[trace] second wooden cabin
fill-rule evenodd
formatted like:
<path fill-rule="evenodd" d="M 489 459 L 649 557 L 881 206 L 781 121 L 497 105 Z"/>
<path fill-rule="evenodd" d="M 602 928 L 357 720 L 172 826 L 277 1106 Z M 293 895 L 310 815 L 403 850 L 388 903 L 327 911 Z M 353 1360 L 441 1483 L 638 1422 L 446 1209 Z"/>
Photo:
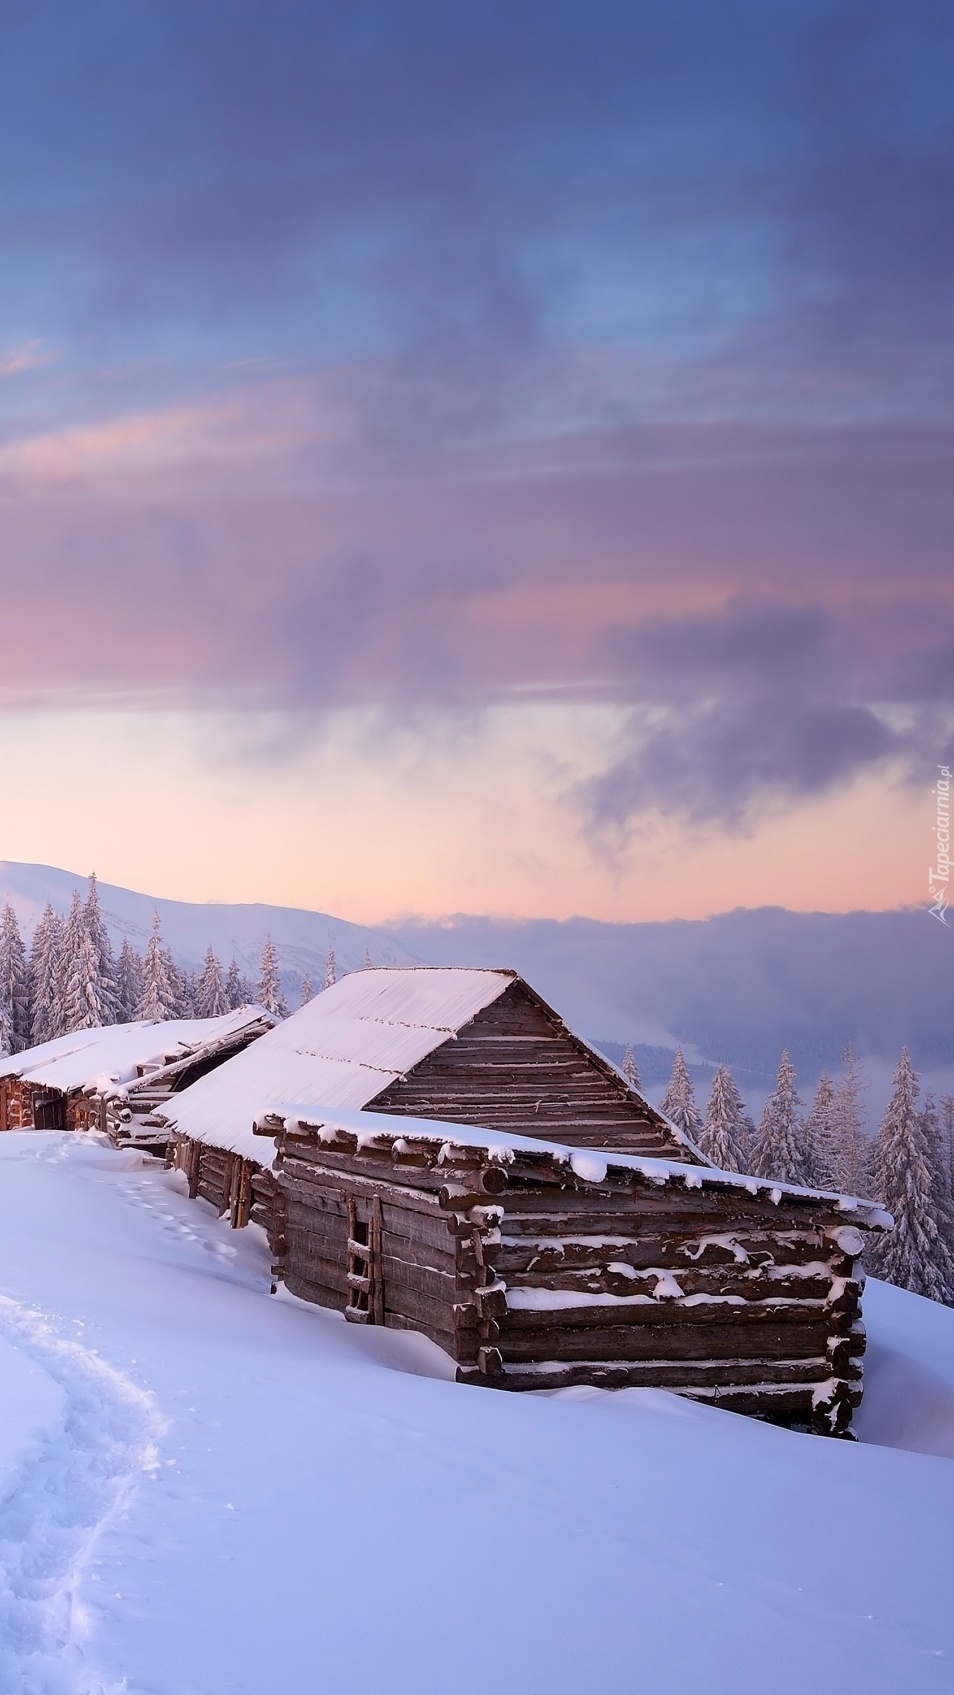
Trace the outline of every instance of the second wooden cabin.
<path fill-rule="evenodd" d="M 221 1016 L 207 1019 L 144 1021 L 83 1029 L 0 1059 L 0 1130 L 104 1130 L 115 1143 L 155 1147 L 155 1136 L 138 1134 L 142 1121 L 167 1097 L 228 1061 L 274 1026 L 276 1020 L 261 1007 L 247 1006 Z"/>

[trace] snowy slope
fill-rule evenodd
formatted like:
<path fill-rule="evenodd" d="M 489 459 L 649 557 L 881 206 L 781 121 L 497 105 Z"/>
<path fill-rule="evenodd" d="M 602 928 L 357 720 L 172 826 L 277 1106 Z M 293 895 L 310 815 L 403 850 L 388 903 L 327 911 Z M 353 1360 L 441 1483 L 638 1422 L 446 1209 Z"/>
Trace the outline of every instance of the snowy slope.
<path fill-rule="evenodd" d="M 207 1207 L 182 1197 L 179 1177 L 87 1138 L 10 1134 L 0 1141 L 0 1335 L 35 1374 L 0 1375 L 0 1430 L 13 1407 L 22 1433 L 0 1500 L 0 1686 L 6 1695 L 327 1695 L 358 1689 L 389 1695 L 482 1695 L 488 1689 L 566 1695 L 603 1688 L 659 1695 L 805 1695 L 948 1695 L 954 1650 L 948 1583 L 954 1546 L 954 1463 L 922 1453 L 794 1435 L 655 1392 L 514 1396 L 455 1385 L 447 1359 L 422 1338 L 350 1328 L 337 1316 L 267 1293 L 267 1251 L 255 1228 L 232 1235 Z M 954 1316 L 890 1291 L 885 1302 L 869 1303 L 905 1366 L 908 1321 L 917 1351 L 930 1348 L 937 1378 L 954 1380 Z"/>
<path fill-rule="evenodd" d="M 311 973 L 316 987 L 323 982 L 328 948 L 332 945 L 340 971 L 358 969 L 368 948 L 375 965 L 419 963 L 416 956 L 390 934 L 318 912 L 256 904 L 188 903 L 157 898 L 105 883 L 98 884 L 105 919 L 114 948 L 126 937 L 142 952 L 151 929 L 154 910 L 159 912 L 163 938 L 181 965 L 197 969 L 210 942 L 224 965 L 234 956 L 244 972 L 254 978 L 258 972 L 263 941 L 269 933 L 277 947 L 283 970 Z M 87 875 L 51 868 L 0 861 L 0 906 L 9 899 L 25 936 L 29 936 L 48 900 L 59 913 L 68 912 L 74 889 L 85 895 Z"/>

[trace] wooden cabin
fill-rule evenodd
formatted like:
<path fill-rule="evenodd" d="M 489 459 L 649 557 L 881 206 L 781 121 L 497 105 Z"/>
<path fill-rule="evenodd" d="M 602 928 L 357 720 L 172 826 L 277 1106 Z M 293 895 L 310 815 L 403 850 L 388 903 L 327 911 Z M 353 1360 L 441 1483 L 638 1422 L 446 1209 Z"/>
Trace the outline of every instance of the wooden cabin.
<path fill-rule="evenodd" d="M 167 1101 L 154 1116 L 155 1129 L 170 1136 L 170 1161 L 187 1175 L 190 1195 L 206 1198 L 236 1226 L 255 1221 L 268 1230 L 274 1273 L 296 1296 L 338 1309 L 352 1321 L 420 1330 L 452 1355 L 462 1381 L 528 1391 L 578 1384 L 663 1387 L 739 1411 L 834 1434 L 845 1433 L 862 1390 L 861 1252 L 866 1231 L 888 1227 L 888 1216 L 867 1203 L 721 1172 L 513 972 L 394 967 L 354 972 L 234 1059 Z"/>
<path fill-rule="evenodd" d="M 293 1101 L 303 1105 L 425 1117 L 551 1139 L 580 1148 L 608 1147 L 680 1161 L 705 1162 L 698 1148 L 637 1092 L 608 1060 L 570 1030 L 556 1012 L 513 971 L 451 968 L 370 968 L 347 975 L 270 1032 L 256 1046 L 161 1106 L 143 1128 L 170 1137 L 171 1161 L 187 1174 L 190 1194 L 204 1197 L 240 1226 L 252 1218 L 267 1225 L 272 1184 L 259 1145 L 251 1138 L 251 1123 L 272 1105 Z"/>
<path fill-rule="evenodd" d="M 545 1145 L 529 1138 L 410 1118 L 401 1127 L 377 1113 L 302 1114 L 295 1110 L 265 1113 L 256 1130 L 278 1142 L 270 1232 L 275 1274 L 297 1296 L 341 1311 L 348 1321 L 422 1331 L 457 1361 L 457 1380 L 511 1390 L 553 1389 L 573 1385 L 663 1388 L 732 1410 L 826 1434 L 846 1434 L 862 1392 L 861 1252 L 866 1232 L 891 1223 L 879 1209 L 861 1201 L 803 1190 L 677 1161 Z"/>
<path fill-rule="evenodd" d="M 274 1026 L 276 1019 L 259 1007 L 245 1007 L 216 1018 L 139 1022 L 81 1030 L 0 1060 L 0 1131 L 25 1129 L 102 1130 L 117 1144 L 135 1144 L 164 1154 L 166 1144 L 151 1131 L 141 1136 L 141 1124 L 166 1097 L 226 1062 Z"/>

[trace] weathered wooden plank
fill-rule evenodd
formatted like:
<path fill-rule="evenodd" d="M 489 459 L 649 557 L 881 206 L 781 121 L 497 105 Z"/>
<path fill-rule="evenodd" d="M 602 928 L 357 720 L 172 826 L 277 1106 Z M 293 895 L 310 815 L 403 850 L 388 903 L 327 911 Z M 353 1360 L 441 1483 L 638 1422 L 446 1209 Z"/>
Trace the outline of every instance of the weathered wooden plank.
<path fill-rule="evenodd" d="M 545 1276 L 511 1275 L 506 1279 L 509 1289 L 543 1289 L 564 1294 L 605 1294 L 622 1297 L 654 1293 L 660 1281 L 664 1281 L 669 1295 L 679 1291 L 685 1296 L 737 1297 L 747 1301 L 800 1300 L 825 1301 L 833 1285 L 840 1291 L 843 1279 L 833 1273 L 831 1267 L 820 1262 L 816 1270 L 785 1269 L 785 1275 L 779 1275 L 779 1267 L 762 1268 L 753 1271 L 735 1270 L 726 1267 L 696 1268 L 683 1262 L 674 1266 L 660 1266 L 638 1271 L 628 1268 L 618 1270 L 553 1272 Z"/>
<path fill-rule="evenodd" d="M 500 1321 L 499 1345 L 505 1361 L 668 1359 L 790 1359 L 794 1357 L 816 1357 L 825 1352 L 828 1333 L 824 1324 L 779 1327 L 769 1322 L 751 1322 L 744 1327 L 681 1324 L 634 1325 L 526 1330 L 513 1330 L 506 1319 Z"/>
<path fill-rule="evenodd" d="M 638 1270 L 657 1265 L 677 1272 L 686 1268 L 738 1267 L 752 1269 L 778 1262 L 798 1266 L 826 1258 L 835 1267 L 842 1259 L 817 1232 L 804 1232 L 799 1241 L 784 1241 L 775 1232 L 715 1232 L 734 1241 L 735 1249 L 722 1242 L 706 1241 L 706 1232 L 688 1235 L 682 1230 L 661 1230 L 657 1222 L 644 1231 L 640 1222 L 633 1237 L 616 1236 L 571 1237 L 565 1240 L 536 1237 L 516 1238 L 509 1236 L 509 1217 L 505 1211 L 502 1241 L 496 1251 L 495 1263 L 499 1273 L 529 1286 L 549 1284 L 550 1278 L 572 1272 L 599 1269 L 610 1263 L 622 1263 Z"/>
<path fill-rule="evenodd" d="M 348 1304 L 349 1295 L 346 1287 L 342 1290 L 307 1276 L 301 1270 L 285 1275 L 284 1282 L 290 1293 L 305 1301 L 342 1312 Z"/>
<path fill-rule="evenodd" d="M 759 1385 L 815 1387 L 829 1382 L 832 1376 L 827 1358 L 818 1356 L 792 1359 L 762 1360 L 715 1359 L 711 1360 L 659 1359 L 596 1362 L 585 1360 L 553 1362 L 548 1369 L 546 1362 L 529 1362 L 519 1367 L 505 1360 L 505 1370 L 518 1372 L 522 1378 L 535 1377 L 534 1387 L 556 1387 L 555 1381 L 571 1374 L 576 1382 L 599 1381 L 606 1373 L 619 1380 L 602 1386 L 660 1387 L 690 1394 L 695 1390 L 709 1388 L 750 1388 Z"/>

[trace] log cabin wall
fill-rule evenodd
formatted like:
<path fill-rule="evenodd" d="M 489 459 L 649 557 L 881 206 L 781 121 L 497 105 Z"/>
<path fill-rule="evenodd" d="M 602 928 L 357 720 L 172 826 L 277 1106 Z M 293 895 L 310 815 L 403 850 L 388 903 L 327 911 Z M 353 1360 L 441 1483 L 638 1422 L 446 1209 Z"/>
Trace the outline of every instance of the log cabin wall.
<path fill-rule="evenodd" d="M 546 1155 L 516 1156 L 508 1166 L 438 1162 L 436 1149 L 401 1138 L 395 1150 L 368 1150 L 342 1132 L 332 1139 L 306 1130 L 279 1135 L 273 1232 L 274 1273 L 300 1296 L 371 1322 L 423 1331 L 457 1361 L 459 1380 L 518 1391 L 586 1384 L 604 1387 L 660 1387 L 741 1412 L 830 1434 L 846 1433 L 861 1395 L 864 1334 L 860 1316 L 862 1235 L 831 1200 L 700 1182 L 698 1170 L 662 1183 L 617 1166 L 600 1183 L 580 1178 Z"/>
<path fill-rule="evenodd" d="M 504 1387 L 551 1388 L 583 1383 L 607 1387 L 659 1386 L 734 1410 L 834 1433 L 845 1431 L 861 1398 L 864 1333 L 861 1321 L 862 1279 L 856 1263 L 864 1240 L 831 1202 L 747 1195 L 734 1186 L 697 1188 L 621 1180 L 558 1191 L 513 1176 L 508 1187 L 496 1268 L 507 1286 L 507 1311 L 500 1323 L 499 1347 Z"/>
<path fill-rule="evenodd" d="M 179 1135 L 170 1142 L 166 1158 L 167 1167 L 183 1172 L 187 1179 L 190 1199 L 201 1198 L 209 1202 L 220 1216 L 228 1214 L 232 1228 L 240 1228 L 251 1222 L 259 1223 L 267 1230 L 272 1231 L 275 1188 L 274 1180 L 258 1164 L 240 1155 Z"/>
<path fill-rule="evenodd" d="M 343 1312 L 349 1321 L 418 1331 L 430 1337 L 457 1362 L 460 1377 L 480 1377 L 497 1334 L 495 1317 L 505 1304 L 492 1264 L 496 1210 L 481 1185 L 481 1171 L 436 1171 L 419 1162 L 364 1159 L 318 1146 L 316 1139 L 288 1137 L 282 1143 L 276 1179 L 280 1197 L 273 1228 L 274 1275 L 299 1297 Z M 452 1203 L 464 1192 L 453 1178 L 464 1179 L 471 1205 L 463 1216 Z"/>
<path fill-rule="evenodd" d="M 9 1075 L 0 1080 L 0 1130 L 30 1130 L 39 1128 L 76 1128 L 79 1114 L 75 1099 L 45 1085 Z"/>
<path fill-rule="evenodd" d="M 632 1093 L 611 1066 L 570 1034 L 559 1018 L 517 981 L 459 1032 L 368 1104 L 369 1111 L 422 1117 L 513 1132 L 575 1147 L 610 1148 L 636 1154 L 691 1161 L 693 1157 L 650 1106 Z"/>

